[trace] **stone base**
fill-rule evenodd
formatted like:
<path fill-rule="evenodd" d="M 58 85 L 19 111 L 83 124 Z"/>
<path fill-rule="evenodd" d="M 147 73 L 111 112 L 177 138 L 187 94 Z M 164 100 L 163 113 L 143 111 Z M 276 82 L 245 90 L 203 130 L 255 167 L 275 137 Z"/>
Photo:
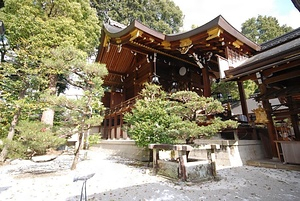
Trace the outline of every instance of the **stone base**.
<path fill-rule="evenodd" d="M 192 163 L 188 161 L 186 165 L 185 164 L 186 172 L 186 181 L 191 182 L 196 182 L 208 180 L 213 178 L 213 177 L 211 169 L 211 165 L 205 160 L 195 160 L 191 159 Z M 176 161 L 162 160 L 158 160 L 158 168 L 157 172 L 158 174 L 172 179 L 177 179 L 175 180 L 181 179 L 180 166 L 178 162 Z"/>

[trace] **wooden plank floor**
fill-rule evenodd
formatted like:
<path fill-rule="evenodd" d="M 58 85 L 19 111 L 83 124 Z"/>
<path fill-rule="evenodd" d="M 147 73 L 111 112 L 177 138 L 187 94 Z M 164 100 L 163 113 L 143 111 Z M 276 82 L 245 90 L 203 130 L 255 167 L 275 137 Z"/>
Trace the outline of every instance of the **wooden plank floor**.
<path fill-rule="evenodd" d="M 278 160 L 268 159 L 264 159 L 260 160 L 250 160 L 245 163 L 250 166 L 263 167 L 267 168 L 282 169 L 289 170 L 300 171 L 300 164 L 284 164 Z"/>

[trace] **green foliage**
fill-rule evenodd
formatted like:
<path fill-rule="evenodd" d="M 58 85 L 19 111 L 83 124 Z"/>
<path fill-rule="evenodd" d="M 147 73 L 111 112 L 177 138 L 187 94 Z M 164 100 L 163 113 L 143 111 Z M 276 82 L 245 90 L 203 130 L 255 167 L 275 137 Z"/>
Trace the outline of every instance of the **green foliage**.
<path fill-rule="evenodd" d="M 97 9 L 98 16 L 100 21 L 104 21 L 106 17 L 106 13 L 111 19 L 126 25 L 130 24 L 133 20 L 137 20 L 153 29 L 167 34 L 179 32 L 179 28 L 183 25 L 183 16 L 182 12 L 178 6 L 171 0 L 140 0 L 124 1 L 114 0 L 110 1 L 104 0 L 91 0 L 91 5 Z"/>
<path fill-rule="evenodd" d="M 263 43 L 280 36 L 293 30 L 292 27 L 285 25 L 280 26 L 278 21 L 275 17 L 258 15 L 257 19 L 254 17 L 249 19 L 242 24 L 242 33 L 247 37 L 253 41 L 259 44 Z"/>
<path fill-rule="evenodd" d="M 64 127 L 69 127 L 71 128 L 76 127 L 76 132 L 83 133 L 88 130 L 91 126 L 95 125 L 99 125 L 103 118 L 100 114 L 104 107 L 101 101 L 104 91 L 102 87 L 103 79 L 106 74 L 107 76 L 107 70 L 104 65 L 96 63 L 86 63 L 85 60 L 82 60 L 80 54 L 76 54 L 75 51 L 70 58 L 69 61 L 75 60 L 69 64 L 72 66 L 70 76 L 74 78 L 67 80 L 70 85 L 75 86 L 82 89 L 84 93 L 80 97 L 72 99 L 68 98 L 65 96 L 51 96 L 47 93 L 43 94 L 41 101 L 49 106 L 54 107 L 56 111 L 60 111 L 61 116 L 59 126 Z M 65 128 L 56 132 L 63 132 L 63 135 L 67 135 L 74 134 L 74 129 L 67 129 Z"/>
<path fill-rule="evenodd" d="M 99 143 L 101 138 L 100 139 L 100 134 L 91 134 L 93 135 L 89 135 L 89 140 L 88 138 L 89 142 L 90 147 L 91 146 Z"/>
<path fill-rule="evenodd" d="M 26 0 L 22 1 L 14 0 L 5 0 L 5 7 L 1 8 L 0 15 L 5 24 L 7 37 L 12 48 L 6 52 L 10 54 L 10 59 L 5 62 L 3 69 L 1 67 L 0 80 L 1 101 L 4 100 L 0 105 L 1 114 L 5 112 L 6 118 L 1 117 L 0 124 L 7 129 L 3 131 L 3 136 L 7 132 L 10 139 L 14 134 L 14 126 L 7 125 L 15 125 L 19 119 L 37 119 L 42 111 L 53 107 L 66 116 L 58 116 L 56 120 L 62 119 L 68 123 L 68 126 L 80 125 L 77 129 L 86 129 L 86 124 L 91 125 L 96 121 L 102 106 L 100 102 L 103 91 L 101 86 L 103 77 L 106 72 L 106 68 L 98 64 L 87 64 L 87 59 L 94 51 L 99 42 L 100 28 L 95 9 L 90 8 L 90 1 L 86 0 L 33 0 Z M 63 92 L 70 85 L 84 89 L 85 93 L 81 100 L 73 101 L 70 107 L 65 106 L 68 102 L 64 103 L 57 101 L 55 96 Z M 56 132 L 60 132 L 62 129 L 55 128 Z M 56 123 L 55 126 L 63 126 L 63 124 Z"/>
<path fill-rule="evenodd" d="M 209 124 L 204 126 L 199 126 L 199 128 L 197 129 L 198 135 L 198 137 L 209 138 L 222 130 L 223 130 L 227 128 L 237 128 L 238 124 L 238 122 L 231 120 L 222 121 L 220 118 L 215 118 L 210 121 L 206 122 Z"/>
<path fill-rule="evenodd" d="M 126 113 L 124 117 L 126 123 L 127 123 L 125 128 L 130 137 L 135 140 L 137 145 L 142 147 L 146 147 L 151 143 L 162 143 L 173 144 L 189 137 L 209 137 L 215 134 L 221 130 L 228 127 L 236 127 L 238 123 L 231 121 L 222 121 L 217 118 L 210 118 L 215 114 L 223 111 L 224 109 L 219 101 L 210 98 L 200 97 L 195 92 L 187 91 L 180 91 L 168 96 L 158 85 L 146 84 L 141 93 L 141 98 L 136 103 L 134 107 L 130 113 Z M 205 126 L 198 126 L 205 123 Z"/>
<path fill-rule="evenodd" d="M 49 75 L 55 75 L 57 82 L 54 81 L 54 87 L 58 88 L 59 93 L 65 89 L 72 71 L 79 71 L 86 61 L 88 55 L 90 55 L 98 44 L 100 29 L 95 10 L 91 8 L 88 0 L 60 0 L 56 1 L 26 0 L 22 1 L 14 0 L 5 0 L 5 7 L 0 9 L 1 20 L 5 23 L 6 35 L 10 43 L 10 49 L 6 52 L 9 59 L 5 62 L 1 63 L 0 76 L 0 109 L 1 113 L 0 120 L 0 136 L 4 137 L 7 133 L 17 107 L 22 109 L 20 116 L 21 119 L 37 119 L 42 110 L 48 106 L 40 100 L 41 93 L 48 89 L 50 83 Z M 73 59 L 75 53 L 77 56 Z M 76 66 L 76 70 L 72 67 Z"/>
<path fill-rule="evenodd" d="M 146 84 L 145 88 L 141 91 L 141 98 L 136 103 L 131 113 L 127 113 L 124 115 L 124 119 L 127 124 L 127 132 L 131 138 L 135 140 L 137 145 L 141 147 L 145 147 L 152 143 L 166 143 L 173 144 L 176 140 L 176 133 L 170 131 L 173 123 L 181 121 L 181 119 L 175 115 L 169 114 L 165 108 L 168 108 L 170 103 L 166 100 L 166 94 L 159 86 L 155 85 Z"/>
<path fill-rule="evenodd" d="M 16 127 L 17 133 L 14 137 L 13 141 L 4 141 L 4 145 L 6 142 L 8 145 L 9 154 L 8 157 L 11 158 L 29 158 L 34 155 L 38 155 L 45 154 L 47 150 L 51 148 L 55 149 L 59 146 L 65 144 L 66 140 L 57 136 L 49 129 L 47 129 L 45 125 L 39 122 L 20 121 L 18 126 Z"/>
<path fill-rule="evenodd" d="M 238 89 L 237 82 L 231 81 L 226 82 L 212 83 L 211 89 L 213 94 L 220 93 L 222 94 L 222 99 L 221 97 L 220 101 L 227 101 L 228 97 L 228 95 L 231 95 L 233 101 L 234 100 L 239 100 L 240 98 Z M 246 98 L 248 99 L 249 97 L 255 93 L 258 88 L 257 84 L 253 81 L 251 80 L 247 80 L 243 82 L 244 89 Z"/>
<path fill-rule="evenodd" d="M 208 117 L 217 113 L 220 113 L 224 111 L 224 109 L 219 101 L 212 99 L 214 98 L 199 96 L 196 92 L 188 91 L 180 91 L 173 94 L 171 94 L 170 98 L 175 101 L 170 109 L 170 112 L 182 117 L 183 120 L 187 120 L 196 122 L 198 124 L 204 122 L 206 122 Z"/>
<path fill-rule="evenodd" d="M 60 46 L 70 45 L 87 52 L 92 52 L 98 41 L 100 27 L 99 26 L 95 11 L 90 6 L 88 0 L 58 0 L 54 1 L 48 0 L 47 1 L 41 0 L 26 0 L 22 1 L 14 0 L 6 0 L 4 9 L 2 7 L 1 18 L 5 22 L 7 34 L 12 46 L 26 49 L 30 55 L 34 55 L 52 56 L 49 54 L 51 49 Z"/>
<path fill-rule="evenodd" d="M 180 131 L 180 134 L 184 139 L 190 137 L 204 137 L 208 138 L 214 135 L 224 129 L 229 127 L 233 128 L 237 128 L 237 122 L 229 120 L 230 121 L 223 121 L 219 118 L 214 117 L 214 115 L 224 112 L 224 109 L 221 102 L 210 97 L 206 97 L 200 96 L 196 93 L 191 91 L 180 91 L 170 95 L 172 102 L 172 107 L 169 108 L 169 112 L 178 116 L 180 116 L 183 121 L 176 124 L 175 128 Z"/>
<path fill-rule="evenodd" d="M 247 80 L 243 82 L 244 89 L 246 98 L 248 98 L 256 92 L 257 92 L 258 88 L 258 86 L 254 81 L 250 80 Z"/>

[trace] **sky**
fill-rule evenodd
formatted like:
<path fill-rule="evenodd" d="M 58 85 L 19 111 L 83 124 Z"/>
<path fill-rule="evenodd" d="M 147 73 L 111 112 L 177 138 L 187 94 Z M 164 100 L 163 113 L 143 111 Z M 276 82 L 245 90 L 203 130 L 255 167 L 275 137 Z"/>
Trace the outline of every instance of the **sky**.
<path fill-rule="evenodd" d="M 184 15 L 184 19 L 182 31 L 187 31 L 191 29 L 192 25 L 200 26 L 208 22 L 218 16 L 221 15 L 235 28 L 240 31 L 242 23 L 251 18 L 260 15 L 267 16 L 271 16 L 276 18 L 281 26 L 285 24 L 295 29 L 296 28 L 300 27 L 300 13 L 293 4 L 291 0 L 173 0 L 176 5 L 179 6 Z"/>

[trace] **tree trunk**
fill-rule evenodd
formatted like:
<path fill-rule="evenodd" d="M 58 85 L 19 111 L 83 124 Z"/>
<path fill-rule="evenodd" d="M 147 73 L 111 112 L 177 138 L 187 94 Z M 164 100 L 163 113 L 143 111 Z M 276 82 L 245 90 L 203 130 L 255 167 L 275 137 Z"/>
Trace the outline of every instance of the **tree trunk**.
<path fill-rule="evenodd" d="M 76 150 L 75 151 L 74 156 L 75 154 L 75 156 L 73 160 L 72 167 L 71 165 L 71 170 L 77 169 L 76 168 L 78 161 L 80 153 L 80 152 L 82 145 L 82 141 L 84 133 L 82 131 L 79 135 L 79 139 L 77 140 L 79 140 L 79 144 Z"/>
<path fill-rule="evenodd" d="M 89 148 L 89 143 L 90 129 L 90 125 L 87 127 L 89 127 L 87 131 L 85 132 L 84 139 L 84 144 L 83 149 L 88 150 Z"/>
<path fill-rule="evenodd" d="M 11 123 L 11 126 L 10 126 L 7 138 L 7 140 L 12 141 L 13 138 L 15 133 L 15 128 L 18 122 L 21 111 L 21 108 L 17 108 L 17 110 L 14 116 L 13 115 L 13 119 Z M 8 153 L 8 145 L 6 144 L 3 149 L 0 155 L 0 162 L 4 162 L 6 160 Z"/>
<path fill-rule="evenodd" d="M 10 126 L 7 138 L 8 141 L 12 141 L 15 133 L 15 128 L 19 120 L 19 119 L 21 112 L 21 107 L 19 106 L 17 106 L 16 111 L 13 117 L 13 119 Z M 8 153 L 8 145 L 6 144 L 3 149 L 0 155 L 0 162 L 4 162 L 6 160 Z M 24 89 L 19 92 L 19 99 L 23 99 L 25 96 L 26 91 L 27 87 L 24 88 Z"/>

